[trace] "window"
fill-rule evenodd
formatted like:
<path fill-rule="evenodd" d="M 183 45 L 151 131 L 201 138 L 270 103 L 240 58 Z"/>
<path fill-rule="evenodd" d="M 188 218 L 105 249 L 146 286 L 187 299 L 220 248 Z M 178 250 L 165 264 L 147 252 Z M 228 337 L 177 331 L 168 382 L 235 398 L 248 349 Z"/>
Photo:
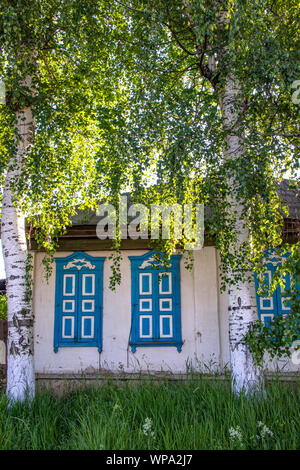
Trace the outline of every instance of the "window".
<path fill-rule="evenodd" d="M 66 347 L 83 346 L 97 347 L 100 353 L 102 349 L 102 303 L 103 281 L 103 267 L 104 257 L 93 257 L 82 252 L 77 252 L 67 257 L 55 259 L 56 265 L 55 323 L 54 342 L 54 351 L 57 352 L 59 347 Z"/>
<path fill-rule="evenodd" d="M 156 268 L 152 268 L 153 258 L 153 251 L 141 256 L 130 256 L 131 266 L 132 292 L 132 322 L 130 340 L 131 349 L 134 353 L 137 347 L 143 346 L 175 346 L 180 353 L 182 347 L 181 330 L 180 284 L 180 261 L 181 255 L 172 255 L 168 270 L 160 267 Z"/>
<path fill-rule="evenodd" d="M 259 283 L 256 273 L 255 275 L 255 283 L 257 300 L 257 304 L 259 319 L 264 322 L 265 326 L 269 326 L 271 320 L 282 314 L 287 314 L 291 312 L 291 305 L 289 299 L 286 294 L 286 291 L 290 289 L 290 278 L 288 274 L 284 277 L 285 283 L 285 287 L 283 290 L 279 285 L 270 297 L 264 297 L 258 294 Z M 268 258 L 266 265 L 267 270 L 265 271 L 263 280 L 266 287 L 268 289 L 271 283 L 272 278 L 276 270 L 277 266 L 280 266 L 281 257 L 276 256 L 272 251 L 266 254 Z"/>

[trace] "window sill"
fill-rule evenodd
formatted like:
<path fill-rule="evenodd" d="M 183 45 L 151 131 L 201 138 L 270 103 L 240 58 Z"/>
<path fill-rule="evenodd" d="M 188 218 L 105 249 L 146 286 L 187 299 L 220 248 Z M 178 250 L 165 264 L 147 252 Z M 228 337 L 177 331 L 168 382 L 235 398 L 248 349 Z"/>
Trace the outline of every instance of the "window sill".
<path fill-rule="evenodd" d="M 167 346 L 176 347 L 178 352 L 181 352 L 183 343 L 182 341 L 147 341 L 143 342 L 130 342 L 129 344 L 131 347 L 131 352 L 134 353 L 136 352 L 136 348 L 139 347 L 163 347 Z"/>

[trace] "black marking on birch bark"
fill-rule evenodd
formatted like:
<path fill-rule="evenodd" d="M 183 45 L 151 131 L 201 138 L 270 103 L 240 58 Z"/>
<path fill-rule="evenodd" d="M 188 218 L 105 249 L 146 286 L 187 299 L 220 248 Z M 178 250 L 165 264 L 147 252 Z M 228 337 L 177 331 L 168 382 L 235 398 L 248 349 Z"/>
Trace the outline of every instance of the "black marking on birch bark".
<path fill-rule="evenodd" d="M 18 319 L 16 315 L 17 314 L 14 314 L 12 322 L 14 327 L 15 327 L 20 335 L 21 332 L 21 325 L 20 327 Z"/>
<path fill-rule="evenodd" d="M 19 345 L 24 347 L 25 345 L 26 347 L 26 344 L 25 337 L 22 335 L 21 335 L 18 341 Z M 25 341 L 25 344 L 22 343 L 24 343 Z"/>
<path fill-rule="evenodd" d="M 21 327 L 32 327 L 33 325 L 33 319 L 21 319 L 23 320 L 18 320 L 18 326 Z M 8 321 L 8 327 L 16 327 L 16 326 L 13 321 Z"/>
<path fill-rule="evenodd" d="M 29 316 L 31 316 L 31 309 L 27 307 L 28 308 L 22 308 L 21 313 L 24 317 Z"/>
<path fill-rule="evenodd" d="M 20 355 L 20 349 L 16 346 L 14 342 L 12 340 L 12 342 L 10 346 L 10 355 L 14 356 L 19 355 Z"/>
<path fill-rule="evenodd" d="M 236 344 L 231 344 L 231 351 L 234 351 L 243 343 L 240 341 L 236 342 L 234 343 Z"/>
<path fill-rule="evenodd" d="M 11 280 L 15 280 L 20 278 L 20 276 L 11 275 L 11 277 L 10 275 L 8 279 Z"/>
<path fill-rule="evenodd" d="M 234 310 L 232 311 L 241 310 L 248 310 L 253 308 L 253 306 L 240 306 L 236 307 L 228 307 L 228 310 L 230 311 Z"/>

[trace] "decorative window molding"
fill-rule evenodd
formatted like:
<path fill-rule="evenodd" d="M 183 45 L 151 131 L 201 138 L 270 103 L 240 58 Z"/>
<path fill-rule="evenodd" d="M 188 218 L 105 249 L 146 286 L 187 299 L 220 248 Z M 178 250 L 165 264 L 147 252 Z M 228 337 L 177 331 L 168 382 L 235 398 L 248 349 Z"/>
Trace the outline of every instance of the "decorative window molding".
<path fill-rule="evenodd" d="M 152 338 L 152 315 L 140 315 L 139 318 L 139 329 L 141 338 L 145 338 L 150 339 Z M 145 330 L 146 328 L 146 332 Z"/>
<path fill-rule="evenodd" d="M 75 290 L 75 274 L 68 274 L 63 276 L 63 296 L 74 296 Z M 70 279 L 71 281 L 71 286 L 70 283 Z M 71 287 L 71 289 L 68 288 Z"/>
<path fill-rule="evenodd" d="M 160 315 L 160 336 L 163 338 L 172 338 L 173 334 L 173 316 L 171 315 Z"/>
<path fill-rule="evenodd" d="M 74 337 L 74 316 L 63 316 L 62 321 L 62 338 L 67 339 L 73 339 Z M 70 331 L 68 325 L 71 325 Z"/>
<path fill-rule="evenodd" d="M 57 352 L 60 347 L 97 347 L 100 353 L 102 349 L 102 322 L 103 300 L 103 271 L 104 257 L 94 257 L 82 252 L 76 252 L 64 258 L 55 258 L 56 268 L 55 307 L 54 346 L 54 351 Z"/>
<path fill-rule="evenodd" d="M 82 335 L 81 333 L 82 338 L 87 339 L 87 338 L 90 339 L 94 337 L 94 320 L 95 320 L 94 316 L 82 316 L 81 319 L 81 327 Z M 85 325 L 88 324 L 89 326 Z M 89 329 L 88 330 L 88 331 L 85 330 Z"/>
<path fill-rule="evenodd" d="M 95 275 L 94 273 L 92 274 L 83 274 L 82 277 L 82 295 L 87 296 L 94 296 L 95 294 Z M 92 282 L 87 282 L 90 281 Z"/>
<path fill-rule="evenodd" d="M 181 333 L 181 314 L 180 291 L 180 263 L 181 255 L 172 255 L 167 273 L 165 267 L 153 267 L 153 250 L 141 256 L 130 256 L 131 268 L 132 289 L 131 293 L 132 297 L 132 321 L 130 341 L 131 351 L 135 352 L 137 347 L 146 347 L 175 346 L 180 353 L 183 344 Z"/>
<path fill-rule="evenodd" d="M 90 299 L 88 300 L 82 300 L 82 312 L 94 312 L 95 310 L 95 303 L 94 299 Z"/>
<path fill-rule="evenodd" d="M 152 273 L 139 273 L 139 291 L 140 295 L 152 295 Z"/>
<path fill-rule="evenodd" d="M 172 311 L 172 298 L 160 298 L 159 301 L 159 311 Z"/>
<path fill-rule="evenodd" d="M 142 262 L 142 263 L 139 267 L 140 270 L 142 270 L 146 268 L 152 268 L 155 263 L 155 258 L 153 256 L 149 256 L 151 257 Z M 169 264 L 168 266 L 170 269 L 171 265 L 171 264 Z"/>
<path fill-rule="evenodd" d="M 139 269 L 144 269 L 148 267 L 151 267 L 153 265 L 154 261 L 155 261 L 153 256 L 150 257 L 150 258 L 146 260 L 140 265 Z"/>
<path fill-rule="evenodd" d="M 69 262 L 62 268 L 65 270 L 69 269 L 76 268 L 79 270 L 80 270 L 83 268 L 87 268 L 93 270 L 97 267 L 96 266 L 91 264 L 92 263 L 84 258 L 77 258 Z"/>
<path fill-rule="evenodd" d="M 69 299 L 67 300 L 63 300 L 63 305 L 62 312 L 65 313 L 74 313 L 75 311 L 75 300 L 71 300 Z"/>
<path fill-rule="evenodd" d="M 139 303 L 139 308 L 141 312 L 148 311 L 152 311 L 152 299 L 144 299 L 140 298 Z"/>

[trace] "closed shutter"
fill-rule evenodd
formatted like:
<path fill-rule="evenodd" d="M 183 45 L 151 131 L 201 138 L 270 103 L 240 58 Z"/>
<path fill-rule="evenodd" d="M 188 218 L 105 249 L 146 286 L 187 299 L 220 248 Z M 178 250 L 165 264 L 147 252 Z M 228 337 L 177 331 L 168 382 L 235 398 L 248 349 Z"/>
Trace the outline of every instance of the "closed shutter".
<path fill-rule="evenodd" d="M 267 327 L 270 322 L 277 314 L 278 308 L 277 293 L 276 289 L 271 296 L 267 296 L 259 295 L 258 292 L 259 284 L 257 276 L 255 276 L 256 291 L 257 299 L 257 304 L 259 319 L 264 322 Z M 267 264 L 267 269 L 264 273 L 262 282 L 264 289 L 266 292 L 269 290 L 274 272 L 275 272 L 274 266 L 270 263 Z"/>
<path fill-rule="evenodd" d="M 176 346 L 179 352 L 182 346 L 181 333 L 180 285 L 180 255 L 175 255 L 171 257 L 170 265 L 167 271 L 160 267 L 154 268 L 150 266 L 153 261 L 153 255 L 151 251 L 150 253 L 137 257 L 130 257 L 132 273 L 132 320 L 131 339 L 130 343 L 134 352 L 137 346 Z"/>
<path fill-rule="evenodd" d="M 291 313 L 291 304 L 287 292 L 291 286 L 290 277 L 289 273 L 285 274 L 283 279 L 285 284 L 284 287 L 278 286 L 270 297 L 266 297 L 258 294 L 259 284 L 257 276 L 255 274 L 255 280 L 257 304 L 259 319 L 264 322 L 267 327 L 271 320 L 279 315 L 283 315 Z M 264 276 L 262 284 L 266 287 L 266 291 L 268 290 L 273 276 L 277 268 L 281 267 L 281 258 L 274 255 L 272 251 L 266 253 L 268 260 L 266 266 L 267 270 L 263 274 Z M 300 292 L 298 283 L 295 288 Z M 285 253 L 284 257 L 288 257 L 290 255 Z"/>

